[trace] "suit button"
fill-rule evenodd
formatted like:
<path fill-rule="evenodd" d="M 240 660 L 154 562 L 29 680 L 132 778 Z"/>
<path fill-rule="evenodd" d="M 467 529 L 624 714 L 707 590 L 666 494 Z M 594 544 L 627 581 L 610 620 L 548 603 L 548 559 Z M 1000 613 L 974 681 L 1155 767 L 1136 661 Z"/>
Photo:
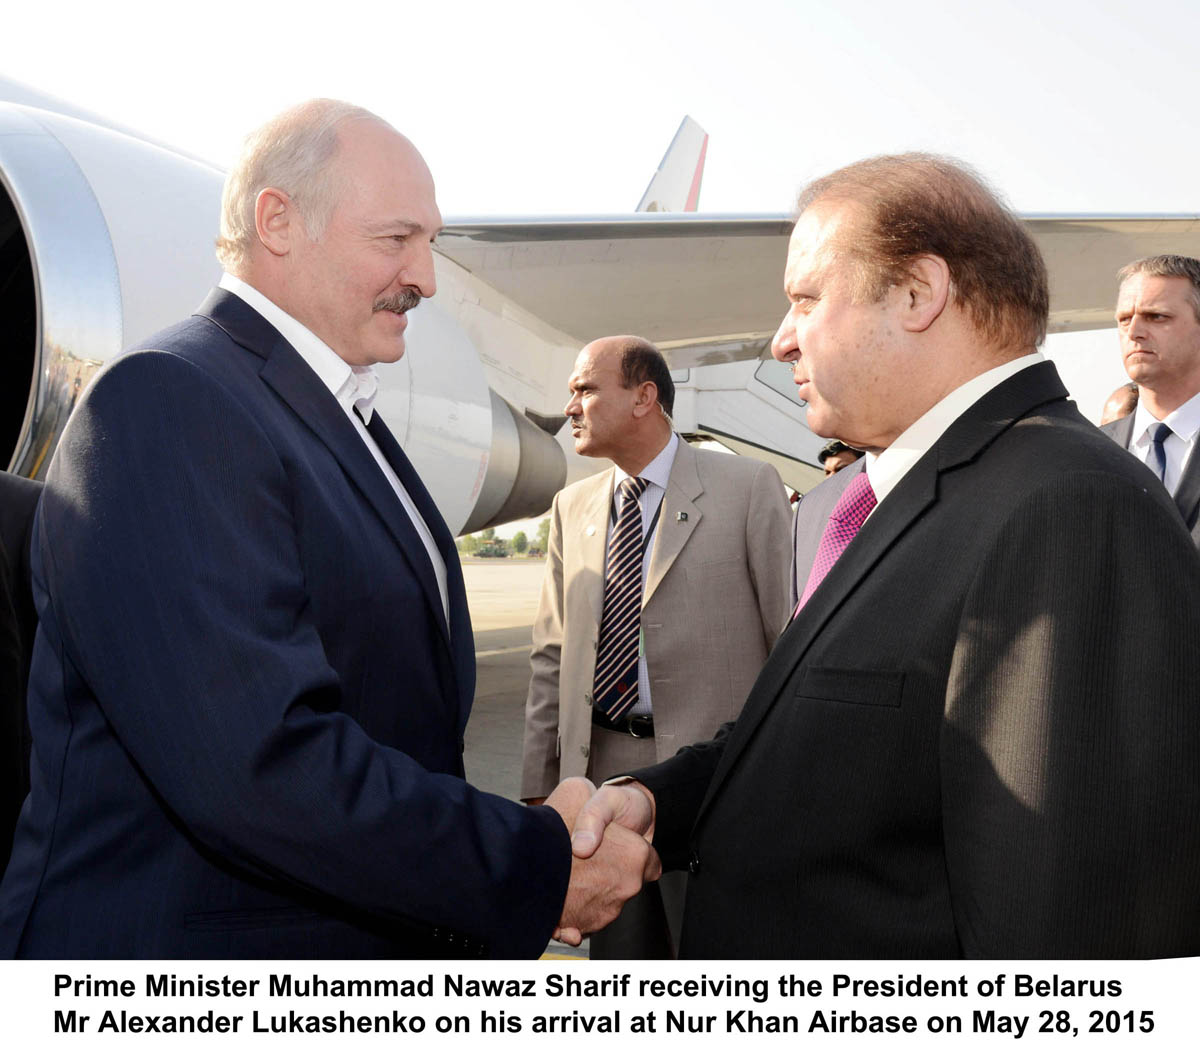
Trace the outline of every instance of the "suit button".
<path fill-rule="evenodd" d="M 585 743 L 580 746 L 580 752 L 585 758 L 589 756 L 589 745 Z"/>
<path fill-rule="evenodd" d="M 698 854 L 694 850 L 689 857 L 688 868 L 690 874 L 694 876 L 699 875 L 700 865 L 700 860 Z"/>
<path fill-rule="evenodd" d="M 593 701 L 591 692 L 584 694 L 584 702 L 586 706 L 591 706 Z"/>

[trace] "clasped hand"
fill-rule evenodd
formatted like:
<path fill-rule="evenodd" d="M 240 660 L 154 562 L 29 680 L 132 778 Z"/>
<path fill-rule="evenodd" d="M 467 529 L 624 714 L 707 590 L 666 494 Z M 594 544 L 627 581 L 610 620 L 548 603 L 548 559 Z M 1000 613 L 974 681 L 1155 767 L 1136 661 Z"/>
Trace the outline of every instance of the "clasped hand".
<path fill-rule="evenodd" d="M 637 783 L 596 788 L 584 777 L 565 779 L 545 801 L 559 813 L 572 835 L 572 864 L 569 887 L 555 938 L 577 946 L 585 935 L 603 928 L 616 918 L 625 902 L 640 891 L 645 882 L 657 880 L 661 873 L 660 859 L 650 843 L 653 835 L 654 807 L 652 795 Z"/>

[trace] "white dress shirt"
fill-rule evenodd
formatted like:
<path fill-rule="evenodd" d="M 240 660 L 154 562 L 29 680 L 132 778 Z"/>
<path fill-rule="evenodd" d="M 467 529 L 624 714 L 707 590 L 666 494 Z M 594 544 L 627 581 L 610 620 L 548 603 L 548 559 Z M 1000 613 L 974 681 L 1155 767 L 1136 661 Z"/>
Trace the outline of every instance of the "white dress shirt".
<path fill-rule="evenodd" d="M 447 575 L 446 565 L 425 522 L 400 480 L 363 423 L 370 421 L 372 413 L 371 401 L 378 386 L 374 366 L 351 366 L 306 327 L 254 288 L 231 274 L 225 272 L 219 282 L 220 287 L 236 295 L 268 321 L 292 346 L 334 396 L 378 465 L 409 517 L 427 552 L 435 574 L 445 618 L 449 623 Z M 357 401 L 362 418 L 354 411 Z"/>
<path fill-rule="evenodd" d="M 678 435 L 672 432 L 668 442 L 658 454 L 638 475 L 648 482 L 639 500 L 642 514 L 643 554 L 642 567 L 643 603 L 654 541 L 658 526 L 651 530 L 664 498 L 679 441 Z M 638 699 L 627 713 L 631 715 L 650 715 L 652 711 L 649 677 L 644 651 L 644 635 L 639 627 Z M 630 475 L 615 466 L 613 511 L 609 515 L 606 548 L 615 520 L 619 515 L 625 499 L 618 486 Z"/>
<path fill-rule="evenodd" d="M 890 446 L 878 454 L 867 453 L 866 472 L 877 501 L 876 509 L 904 476 L 957 419 L 993 388 L 1020 371 L 1046 359 L 1036 352 L 1010 361 L 977 375 L 951 392 L 906 429 Z"/>
<path fill-rule="evenodd" d="M 1160 420 L 1156 419 L 1140 400 L 1135 412 L 1129 450 L 1143 462 L 1149 464 L 1151 444 L 1149 429 L 1160 421 L 1168 426 L 1171 432 L 1163 442 L 1166 464 L 1164 483 L 1170 495 L 1174 497 L 1186 466 L 1195 446 L 1197 435 L 1200 431 L 1200 392 Z"/>

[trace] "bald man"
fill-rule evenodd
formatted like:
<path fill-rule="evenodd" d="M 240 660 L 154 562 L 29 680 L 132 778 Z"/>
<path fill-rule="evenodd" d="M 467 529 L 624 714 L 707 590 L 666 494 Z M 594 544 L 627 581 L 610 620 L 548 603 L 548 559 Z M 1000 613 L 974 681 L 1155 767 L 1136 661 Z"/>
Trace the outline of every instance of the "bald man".
<path fill-rule="evenodd" d="M 566 408 L 578 454 L 612 460 L 614 467 L 563 489 L 554 500 L 544 584 L 533 636 L 532 674 L 527 703 L 522 796 L 538 801 L 564 777 L 586 775 L 596 780 L 671 756 L 682 746 L 710 737 L 720 724 L 734 717 L 788 616 L 791 515 L 782 483 L 772 466 L 747 458 L 694 449 L 672 432 L 674 386 L 659 350 L 641 338 L 622 336 L 597 340 L 581 350 L 569 382 L 570 399 Z M 682 915 L 682 877 L 674 876 L 630 901 L 619 921 L 591 938 L 593 958 L 660 958 L 674 954 L 669 926 Z M 631 573 L 623 580 L 613 578 L 624 521 L 631 526 L 623 547 Z M 622 629 L 630 645 L 621 653 Z"/>

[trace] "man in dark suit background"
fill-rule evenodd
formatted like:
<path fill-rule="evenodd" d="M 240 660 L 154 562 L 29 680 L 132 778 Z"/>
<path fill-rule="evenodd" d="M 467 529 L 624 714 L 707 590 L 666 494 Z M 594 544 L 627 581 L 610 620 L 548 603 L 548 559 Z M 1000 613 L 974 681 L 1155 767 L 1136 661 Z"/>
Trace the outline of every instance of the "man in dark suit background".
<path fill-rule="evenodd" d="M 380 118 L 344 103 L 320 100 L 287 111 L 253 135 L 226 183 L 218 252 L 227 272 L 197 314 L 103 369 L 76 407 L 49 471 L 32 557 L 39 618 L 29 702 L 34 745 L 32 787 L 0 894 L 0 944 L 8 955 L 63 957 L 208 957 L 535 956 L 580 899 L 566 894 L 569 869 L 587 877 L 614 863 L 632 895 L 653 855 L 636 833 L 612 839 L 603 864 L 573 863 L 559 796 L 535 810 L 474 790 L 463 778 L 462 739 L 474 689 L 474 652 L 462 578 L 451 537 L 421 481 L 373 408 L 374 365 L 402 356 L 407 311 L 435 292 L 432 242 L 441 225 L 430 172 L 413 146 Z M 589 883 L 615 904 L 608 875 Z"/>
<path fill-rule="evenodd" d="M 575 853 L 588 855 L 599 830 L 613 820 L 649 835 L 668 869 L 690 869 L 682 957 L 1058 957 L 1187 955 L 1200 951 L 1200 707 L 1193 698 L 1200 675 L 1200 565 L 1164 489 L 1077 413 L 1051 364 L 1034 351 L 1045 335 L 1049 301 L 1044 264 L 1022 224 L 970 173 L 943 158 L 910 155 L 866 160 L 819 180 L 802 195 L 784 279 L 791 306 L 772 345 L 776 358 L 791 362 L 812 430 L 868 450 L 866 468 L 848 482 L 830 512 L 818 498 L 801 501 L 797 527 L 823 533 L 799 598 L 803 606 L 771 653 L 738 719 L 716 736 L 593 796 L 575 823 Z"/>
<path fill-rule="evenodd" d="M 1116 312 L 1123 365 L 1140 392 L 1134 412 L 1101 427 L 1117 442 L 1150 468 L 1166 486 L 1196 544 L 1200 547 L 1200 458 L 1193 453 L 1200 433 L 1200 260 L 1178 255 L 1159 255 L 1136 260 L 1119 271 L 1120 287 Z"/>
<path fill-rule="evenodd" d="M 17 816 L 29 786 L 29 745 L 25 704 L 25 692 L 36 620 L 32 597 L 29 554 L 32 523 L 42 485 L 38 482 L 6 472 L 0 472 L 0 720 L 0 738 L 3 742 L 3 780 L 0 786 L 0 872 L 7 863 Z"/>

